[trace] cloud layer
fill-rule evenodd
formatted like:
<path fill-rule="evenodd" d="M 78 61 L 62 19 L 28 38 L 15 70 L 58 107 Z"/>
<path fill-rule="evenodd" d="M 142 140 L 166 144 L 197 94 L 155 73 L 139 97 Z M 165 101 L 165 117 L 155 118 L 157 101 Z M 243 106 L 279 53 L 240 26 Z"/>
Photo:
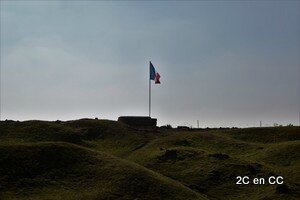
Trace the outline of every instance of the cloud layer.
<path fill-rule="evenodd" d="M 201 127 L 212 126 L 258 126 L 261 119 L 265 124 L 274 124 L 299 123 L 300 81 L 299 59 L 300 49 L 300 2 L 294 2 L 161 2 L 68 2 L 64 1 L 46 2 L 1 2 L 1 119 L 40 119 L 61 120 L 85 117 L 94 117 L 114 119 L 121 115 L 148 115 L 148 65 L 150 59 L 161 74 L 162 85 L 152 85 L 152 109 L 153 117 L 157 117 L 160 125 L 169 123 L 173 125 L 193 124 L 199 119 Z"/>

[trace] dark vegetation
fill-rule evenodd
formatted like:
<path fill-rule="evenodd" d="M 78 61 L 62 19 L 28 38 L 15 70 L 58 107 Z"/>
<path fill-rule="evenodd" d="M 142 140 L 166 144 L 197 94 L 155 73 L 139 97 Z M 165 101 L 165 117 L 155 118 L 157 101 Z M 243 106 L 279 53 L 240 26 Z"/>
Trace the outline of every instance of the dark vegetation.
<path fill-rule="evenodd" d="M 150 129 L 134 128 L 114 121 L 84 119 L 72 121 L 56 121 L 52 122 L 42 121 L 0 121 L 0 199 L 148 199 L 266 199 L 299 199 L 300 195 L 300 127 L 253 128 L 241 129 L 214 129 L 180 130 L 169 127 Z M 262 177 L 266 178 L 279 175 L 284 177 L 284 185 L 236 185 L 236 176 Z"/>

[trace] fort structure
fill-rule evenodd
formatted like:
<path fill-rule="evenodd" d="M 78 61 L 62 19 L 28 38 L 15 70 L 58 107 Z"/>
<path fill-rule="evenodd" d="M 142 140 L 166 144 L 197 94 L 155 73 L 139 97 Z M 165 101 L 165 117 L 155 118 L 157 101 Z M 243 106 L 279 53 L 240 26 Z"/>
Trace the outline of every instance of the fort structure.
<path fill-rule="evenodd" d="M 126 124 L 130 126 L 139 127 L 156 127 L 157 123 L 157 119 L 149 117 L 150 116 L 121 116 L 118 118 L 118 122 L 121 122 Z"/>

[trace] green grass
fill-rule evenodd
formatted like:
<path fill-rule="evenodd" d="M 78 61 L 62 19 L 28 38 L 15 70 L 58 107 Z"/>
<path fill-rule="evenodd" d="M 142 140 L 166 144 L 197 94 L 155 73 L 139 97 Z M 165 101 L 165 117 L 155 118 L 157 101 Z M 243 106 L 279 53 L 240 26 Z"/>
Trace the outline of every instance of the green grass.
<path fill-rule="evenodd" d="M 0 147 L 0 169 L 1 184 L 2 198 L 7 199 L 21 199 L 27 197 L 35 199 L 56 199 L 58 196 L 62 199 L 105 199 L 109 198 L 130 199 L 141 198 L 147 199 L 151 198 L 156 199 L 160 198 L 169 199 L 200 199 L 207 199 L 202 195 L 198 194 L 192 190 L 173 180 L 139 165 L 115 157 L 107 154 L 95 151 L 72 144 L 61 142 L 47 142 L 43 143 L 12 145 L 4 145 Z"/>
<path fill-rule="evenodd" d="M 292 127 L 196 130 L 190 131 L 179 131 L 175 129 L 136 129 L 115 121 L 86 119 L 63 122 L 32 121 L 20 122 L 0 122 L 0 199 L 207 199 L 299 199 L 300 161 L 300 127 Z M 236 179 L 238 175 L 243 176 L 267 178 L 272 175 L 280 175 L 284 177 L 284 187 L 289 189 L 282 192 L 279 185 L 235 185 Z"/>

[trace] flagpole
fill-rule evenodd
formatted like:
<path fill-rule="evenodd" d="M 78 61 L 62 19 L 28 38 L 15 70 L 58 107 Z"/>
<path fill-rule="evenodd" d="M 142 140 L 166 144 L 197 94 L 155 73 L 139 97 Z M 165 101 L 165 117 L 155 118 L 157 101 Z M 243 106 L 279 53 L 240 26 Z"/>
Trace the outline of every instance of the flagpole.
<path fill-rule="evenodd" d="M 150 79 L 151 73 L 151 68 L 150 64 L 151 60 L 149 63 L 149 117 L 151 117 L 151 77 Z"/>

